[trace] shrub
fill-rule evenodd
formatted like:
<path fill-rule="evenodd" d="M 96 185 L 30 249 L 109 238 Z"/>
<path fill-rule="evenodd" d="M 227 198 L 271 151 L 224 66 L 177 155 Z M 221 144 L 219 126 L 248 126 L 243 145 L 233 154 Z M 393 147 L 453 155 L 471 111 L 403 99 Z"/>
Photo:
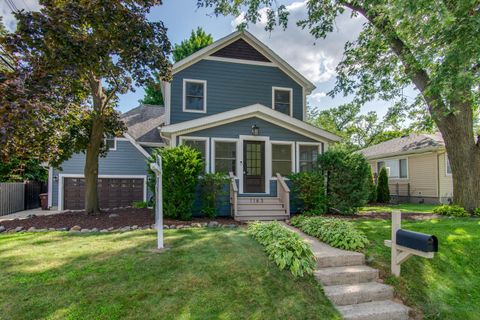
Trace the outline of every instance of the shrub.
<path fill-rule="evenodd" d="M 219 198 L 227 194 L 225 190 L 225 186 L 229 179 L 225 174 L 221 173 L 206 173 L 200 180 L 201 193 L 202 207 L 202 213 L 206 216 L 212 218 L 218 216 L 218 206 L 222 204 L 219 202 Z"/>
<path fill-rule="evenodd" d="M 132 207 L 135 208 L 141 209 L 148 208 L 148 204 L 150 204 L 146 201 L 135 201 L 132 203 Z"/>
<path fill-rule="evenodd" d="M 476 208 L 473 212 L 472 215 L 476 216 L 480 216 L 480 208 Z"/>
<path fill-rule="evenodd" d="M 465 217 L 469 216 L 468 212 L 462 207 L 457 205 L 443 205 L 433 209 L 433 213 L 441 215 L 457 217 Z"/>
<path fill-rule="evenodd" d="M 200 152 L 182 144 L 181 146 L 173 148 L 155 149 L 152 154 L 149 163 L 156 161 L 157 154 L 162 157 L 163 173 L 162 177 L 163 193 L 163 208 L 165 217 L 184 220 L 190 220 L 192 216 L 192 212 L 198 178 L 204 167 Z M 149 169 L 149 189 L 155 194 L 155 185 L 156 181 L 154 172 Z"/>
<path fill-rule="evenodd" d="M 288 176 L 292 183 L 292 190 L 296 195 L 297 199 L 301 201 L 303 205 L 304 213 L 310 213 L 321 214 L 326 213 L 326 200 L 324 186 L 324 176 L 317 172 L 303 172 L 301 173 L 293 173 Z"/>
<path fill-rule="evenodd" d="M 348 214 L 356 213 L 360 207 L 364 206 L 367 202 L 371 192 L 369 185 L 369 170 L 370 166 L 362 155 L 351 151 L 343 147 L 334 147 L 318 157 L 318 163 L 321 171 L 327 178 L 327 206 Z"/>
<path fill-rule="evenodd" d="M 350 222 L 341 219 L 317 217 L 295 217 L 291 219 L 291 224 L 297 227 L 307 234 L 316 238 L 334 247 L 347 250 L 356 250 L 363 249 L 369 242 L 365 235 L 354 227 Z"/>
<path fill-rule="evenodd" d="M 390 195 L 388 183 L 388 178 L 387 171 L 385 167 L 382 167 L 379 174 L 378 179 L 376 191 L 377 198 L 377 202 L 380 203 L 388 203 L 390 200 Z"/>
<path fill-rule="evenodd" d="M 309 245 L 302 240 L 297 234 L 285 228 L 276 222 L 266 223 L 255 222 L 249 225 L 248 232 L 254 239 L 264 246 L 269 258 L 273 260 L 280 269 L 287 269 L 295 276 L 303 277 L 306 274 L 312 274 L 316 264 L 313 253 Z"/>
<path fill-rule="evenodd" d="M 369 176 L 367 184 L 368 186 L 369 193 L 368 202 L 371 203 L 372 203 L 376 202 L 377 196 L 377 194 L 375 182 L 375 178 L 372 171 L 371 166 L 369 166 Z"/>

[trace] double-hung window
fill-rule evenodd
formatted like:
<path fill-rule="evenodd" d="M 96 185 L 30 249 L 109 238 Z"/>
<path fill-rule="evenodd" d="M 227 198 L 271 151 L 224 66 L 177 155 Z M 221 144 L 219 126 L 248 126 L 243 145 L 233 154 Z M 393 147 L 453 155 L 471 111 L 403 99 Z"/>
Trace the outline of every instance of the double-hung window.
<path fill-rule="evenodd" d="M 272 151 L 272 174 L 274 178 L 278 172 L 281 176 L 286 176 L 292 173 L 292 165 L 293 161 L 292 156 L 292 144 L 278 144 L 272 143 L 271 149 Z"/>
<path fill-rule="evenodd" d="M 228 175 L 231 171 L 235 176 L 236 174 L 237 145 L 236 142 L 224 141 L 216 141 L 214 146 L 215 150 L 214 158 L 215 164 L 215 172 L 219 172 L 224 173 Z"/>
<path fill-rule="evenodd" d="M 315 170 L 316 166 L 316 164 L 319 152 L 319 147 L 316 145 L 300 145 L 298 151 L 299 149 L 299 171 L 302 172 L 311 172 Z"/>
<path fill-rule="evenodd" d="M 292 113 L 292 90 L 291 88 L 287 88 L 273 87 L 272 90 L 272 99 L 273 109 L 280 112 L 290 116 Z"/>
<path fill-rule="evenodd" d="M 403 179 L 408 177 L 408 170 L 407 159 L 394 159 L 392 160 L 386 160 L 378 161 L 377 164 L 377 170 L 379 174 L 382 167 L 386 167 L 388 177 L 391 178 L 401 178 Z"/>
<path fill-rule="evenodd" d="M 202 160 L 205 166 L 203 173 L 207 172 L 207 165 L 208 167 L 207 158 L 207 140 L 205 139 L 201 139 L 190 138 L 186 139 L 182 139 L 181 144 L 185 145 L 200 152 L 201 154 Z"/>
<path fill-rule="evenodd" d="M 183 79 L 183 111 L 188 112 L 206 113 L 206 108 L 207 82 L 203 80 L 199 80 Z"/>

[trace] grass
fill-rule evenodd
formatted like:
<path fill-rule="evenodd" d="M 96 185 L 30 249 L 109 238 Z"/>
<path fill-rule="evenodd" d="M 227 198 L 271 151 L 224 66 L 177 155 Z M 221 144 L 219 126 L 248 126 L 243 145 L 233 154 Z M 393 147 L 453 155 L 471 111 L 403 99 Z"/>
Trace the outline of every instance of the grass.
<path fill-rule="evenodd" d="M 479 269 L 480 263 L 480 220 L 464 218 L 452 218 L 448 219 L 416 221 L 402 221 L 402 228 L 436 235 L 439 240 L 439 251 L 432 260 L 416 257 L 412 257 L 402 264 L 401 278 L 389 277 L 390 267 L 390 248 L 384 247 L 383 240 L 391 238 L 390 220 L 371 220 L 361 219 L 352 221 L 357 227 L 365 232 L 371 243 L 364 252 L 373 259 L 372 265 L 382 271 L 387 277 L 387 283 L 394 285 L 398 293 L 406 300 L 407 304 L 422 311 L 425 319 L 477 319 L 480 314 L 480 275 Z"/>
<path fill-rule="evenodd" d="M 433 209 L 440 205 L 428 204 L 421 204 L 405 203 L 403 204 L 399 204 L 395 205 L 393 204 L 368 206 L 361 208 L 360 212 L 376 212 L 380 213 L 387 212 L 392 212 L 392 210 L 400 210 L 401 212 L 418 213 L 424 213 L 429 214 L 433 213 Z"/>
<path fill-rule="evenodd" d="M 31 233 L 0 235 L 0 318 L 13 319 L 315 319 L 321 315 L 323 319 L 340 319 L 339 315 L 324 295 L 320 286 L 313 277 L 296 279 L 287 271 L 280 271 L 267 258 L 261 246 L 247 235 L 244 230 L 229 230 L 189 229 L 185 230 L 166 230 L 165 235 L 166 244 L 172 248 L 160 254 L 149 251 L 155 246 L 156 240 L 154 231 L 139 231 L 123 233 L 105 234 Z"/>

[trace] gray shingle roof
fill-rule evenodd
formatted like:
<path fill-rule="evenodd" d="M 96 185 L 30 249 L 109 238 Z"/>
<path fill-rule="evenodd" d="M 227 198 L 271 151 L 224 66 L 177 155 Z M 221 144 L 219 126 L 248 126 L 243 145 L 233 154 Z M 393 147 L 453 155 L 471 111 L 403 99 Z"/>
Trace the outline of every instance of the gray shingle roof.
<path fill-rule="evenodd" d="M 403 137 L 397 138 L 372 146 L 358 151 L 361 153 L 368 159 L 373 159 L 385 156 L 420 152 L 423 150 L 432 150 L 444 148 L 445 145 L 441 133 L 439 132 L 432 134 L 412 134 Z"/>
<path fill-rule="evenodd" d="M 125 123 L 128 129 L 127 133 L 139 143 L 164 143 L 164 142 L 160 135 L 158 128 L 164 124 L 164 117 L 165 109 L 163 106 L 153 105 L 141 105 L 121 115 L 121 118 Z"/>

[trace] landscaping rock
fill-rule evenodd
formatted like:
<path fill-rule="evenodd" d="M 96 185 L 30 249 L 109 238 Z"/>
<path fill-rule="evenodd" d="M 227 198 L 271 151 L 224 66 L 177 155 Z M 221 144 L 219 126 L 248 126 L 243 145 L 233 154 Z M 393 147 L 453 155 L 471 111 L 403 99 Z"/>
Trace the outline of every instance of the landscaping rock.
<path fill-rule="evenodd" d="M 106 229 L 102 229 L 101 231 L 100 229 L 100 233 L 106 233 L 110 231 Z"/>
<path fill-rule="evenodd" d="M 219 223 L 215 221 L 210 221 L 207 226 L 209 227 L 207 228 L 214 228 L 219 227 Z"/>
<path fill-rule="evenodd" d="M 15 232 L 19 232 L 23 231 L 23 227 L 19 226 L 20 227 L 16 227 L 15 230 L 14 228 Z"/>
<path fill-rule="evenodd" d="M 156 228 L 155 224 L 152 224 L 151 227 L 151 229 L 155 229 Z"/>
<path fill-rule="evenodd" d="M 130 228 L 133 230 L 137 230 L 138 229 L 138 225 L 134 225 Z"/>
<path fill-rule="evenodd" d="M 131 227 L 129 226 L 128 226 L 121 228 L 120 231 L 123 232 L 130 231 L 131 229 Z"/>
<path fill-rule="evenodd" d="M 7 231 L 5 230 L 7 229 L 3 226 L 0 226 L 0 233 Z"/>
<path fill-rule="evenodd" d="M 176 229 L 177 228 L 176 225 L 170 225 L 169 229 Z"/>
<path fill-rule="evenodd" d="M 36 230 L 36 228 L 35 227 L 31 227 L 26 231 L 31 232 L 35 232 Z"/>
<path fill-rule="evenodd" d="M 203 226 L 199 223 L 192 223 L 191 226 L 196 228 L 200 228 Z"/>
<path fill-rule="evenodd" d="M 164 225 L 163 228 L 165 229 L 169 229 L 169 226 L 168 225 Z"/>
<path fill-rule="evenodd" d="M 119 217 L 119 215 L 114 213 L 111 214 L 107 217 L 111 218 L 115 218 Z"/>
<path fill-rule="evenodd" d="M 184 225 L 180 224 L 181 225 L 177 225 L 177 229 L 183 229 L 184 227 Z"/>
<path fill-rule="evenodd" d="M 57 228 L 56 231 L 68 231 L 68 228 Z"/>
<path fill-rule="evenodd" d="M 48 228 L 48 231 L 56 231 L 56 229 L 54 228 Z"/>
<path fill-rule="evenodd" d="M 33 218 L 37 216 L 34 214 L 30 214 L 26 216 L 28 217 L 26 218 Z"/>
<path fill-rule="evenodd" d="M 106 230 L 110 231 L 114 230 L 114 227 L 110 227 Z"/>
<path fill-rule="evenodd" d="M 227 224 L 229 225 L 225 225 L 224 227 L 229 228 L 236 228 L 239 226 L 235 224 Z"/>
<path fill-rule="evenodd" d="M 91 230 L 86 228 L 80 230 L 82 231 L 80 232 L 84 233 L 91 232 Z"/>
<path fill-rule="evenodd" d="M 98 228 L 94 228 L 90 231 L 93 232 L 99 232 L 99 229 Z"/>
<path fill-rule="evenodd" d="M 205 223 L 200 224 L 203 226 L 201 227 L 207 227 L 207 225 L 209 224 Z"/>
<path fill-rule="evenodd" d="M 80 226 L 76 225 L 69 230 L 71 231 L 80 231 L 82 228 Z"/>
<path fill-rule="evenodd" d="M 50 230 L 46 229 L 36 229 L 35 232 L 47 232 Z"/>

